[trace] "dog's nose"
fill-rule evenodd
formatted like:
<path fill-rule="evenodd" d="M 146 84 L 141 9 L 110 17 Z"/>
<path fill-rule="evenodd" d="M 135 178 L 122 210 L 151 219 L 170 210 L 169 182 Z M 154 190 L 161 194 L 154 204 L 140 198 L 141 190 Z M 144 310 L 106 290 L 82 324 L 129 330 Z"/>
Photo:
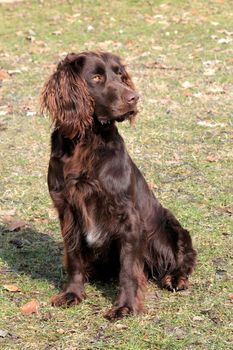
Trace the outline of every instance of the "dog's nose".
<path fill-rule="evenodd" d="M 133 91 L 127 91 L 125 94 L 125 98 L 127 102 L 127 103 L 132 104 L 136 103 L 137 102 L 139 98 L 139 94 L 137 92 Z"/>

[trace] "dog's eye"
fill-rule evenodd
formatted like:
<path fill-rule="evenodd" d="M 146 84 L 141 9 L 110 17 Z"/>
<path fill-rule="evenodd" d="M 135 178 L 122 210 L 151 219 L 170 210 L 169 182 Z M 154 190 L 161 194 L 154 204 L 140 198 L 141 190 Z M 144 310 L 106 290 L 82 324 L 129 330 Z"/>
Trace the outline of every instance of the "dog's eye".
<path fill-rule="evenodd" d="M 103 81 L 103 77 L 104 76 L 100 75 L 97 74 L 93 76 L 92 79 L 94 82 L 99 82 Z"/>

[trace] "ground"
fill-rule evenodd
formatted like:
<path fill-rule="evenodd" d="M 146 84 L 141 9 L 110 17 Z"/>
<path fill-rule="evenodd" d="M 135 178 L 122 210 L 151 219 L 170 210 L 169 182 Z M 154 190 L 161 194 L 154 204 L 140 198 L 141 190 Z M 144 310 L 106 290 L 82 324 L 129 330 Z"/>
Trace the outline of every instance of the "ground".
<path fill-rule="evenodd" d="M 112 0 L 108 2 L 91 0 L 81 1 L 19 1 L 0 4 L 1 21 L 0 66 L 1 87 L 0 128 L 1 165 L 0 184 L 1 191 L 0 206 L 1 231 L 0 240 L 0 348 L 5 349 L 64 349 L 68 350 L 95 349 L 147 349 L 180 350 L 192 349 L 211 350 L 232 349 L 232 293 L 230 282 L 232 271 L 232 197 L 233 169 L 232 165 L 233 35 L 233 12 L 231 0 L 161 1 Z M 53 70 L 57 62 L 67 53 L 97 49 L 115 52 L 123 57 L 141 94 L 140 110 L 134 130 L 125 122 L 119 126 L 131 156 L 142 171 L 159 200 L 175 214 L 185 227 L 190 230 L 198 256 L 197 267 L 191 279 L 189 291 L 174 293 L 162 290 L 155 283 L 149 282 L 146 297 L 146 311 L 144 315 L 131 317 L 112 323 L 105 320 L 102 315 L 110 306 L 117 292 L 116 282 L 87 284 L 87 299 L 79 306 L 68 309 L 55 309 L 50 306 L 49 298 L 60 289 L 65 276 L 62 266 L 62 245 L 57 218 L 47 191 L 46 176 L 49 153 L 50 121 L 39 113 L 38 96 L 44 81 Z M 39 304 L 39 312 L 23 316 L 21 306 L 35 298 Z"/>

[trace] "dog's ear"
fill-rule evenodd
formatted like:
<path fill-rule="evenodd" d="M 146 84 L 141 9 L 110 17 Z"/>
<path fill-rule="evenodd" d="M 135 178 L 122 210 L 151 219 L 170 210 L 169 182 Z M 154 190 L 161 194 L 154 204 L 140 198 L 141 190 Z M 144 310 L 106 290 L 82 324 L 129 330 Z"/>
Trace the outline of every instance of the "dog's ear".
<path fill-rule="evenodd" d="M 48 112 L 55 124 L 55 125 L 59 127 L 65 136 L 71 139 L 77 135 L 84 136 L 86 130 L 92 126 L 93 120 L 94 103 L 88 91 L 85 81 L 81 78 L 80 74 L 86 59 L 85 54 L 79 54 L 81 55 L 71 53 L 67 55 L 65 59 L 59 63 L 55 72 L 53 73 L 45 84 L 42 90 L 40 99 L 41 103 L 42 112 Z"/>

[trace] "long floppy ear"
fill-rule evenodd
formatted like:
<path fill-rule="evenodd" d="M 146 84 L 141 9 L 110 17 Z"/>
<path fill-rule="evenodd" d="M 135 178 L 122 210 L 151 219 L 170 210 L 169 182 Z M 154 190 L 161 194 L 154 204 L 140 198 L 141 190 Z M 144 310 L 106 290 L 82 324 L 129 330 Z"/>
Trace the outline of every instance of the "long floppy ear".
<path fill-rule="evenodd" d="M 56 126 L 60 128 L 63 134 L 67 137 L 71 139 L 78 135 L 82 138 L 87 130 L 92 126 L 93 120 L 92 116 L 94 109 L 94 104 L 92 99 L 88 92 L 87 86 L 84 80 L 79 76 L 85 61 L 85 54 L 76 54 L 72 53 L 67 55 L 65 59 L 58 64 L 56 71 L 52 74 L 43 87 L 40 98 L 42 112 L 48 112 Z"/>

